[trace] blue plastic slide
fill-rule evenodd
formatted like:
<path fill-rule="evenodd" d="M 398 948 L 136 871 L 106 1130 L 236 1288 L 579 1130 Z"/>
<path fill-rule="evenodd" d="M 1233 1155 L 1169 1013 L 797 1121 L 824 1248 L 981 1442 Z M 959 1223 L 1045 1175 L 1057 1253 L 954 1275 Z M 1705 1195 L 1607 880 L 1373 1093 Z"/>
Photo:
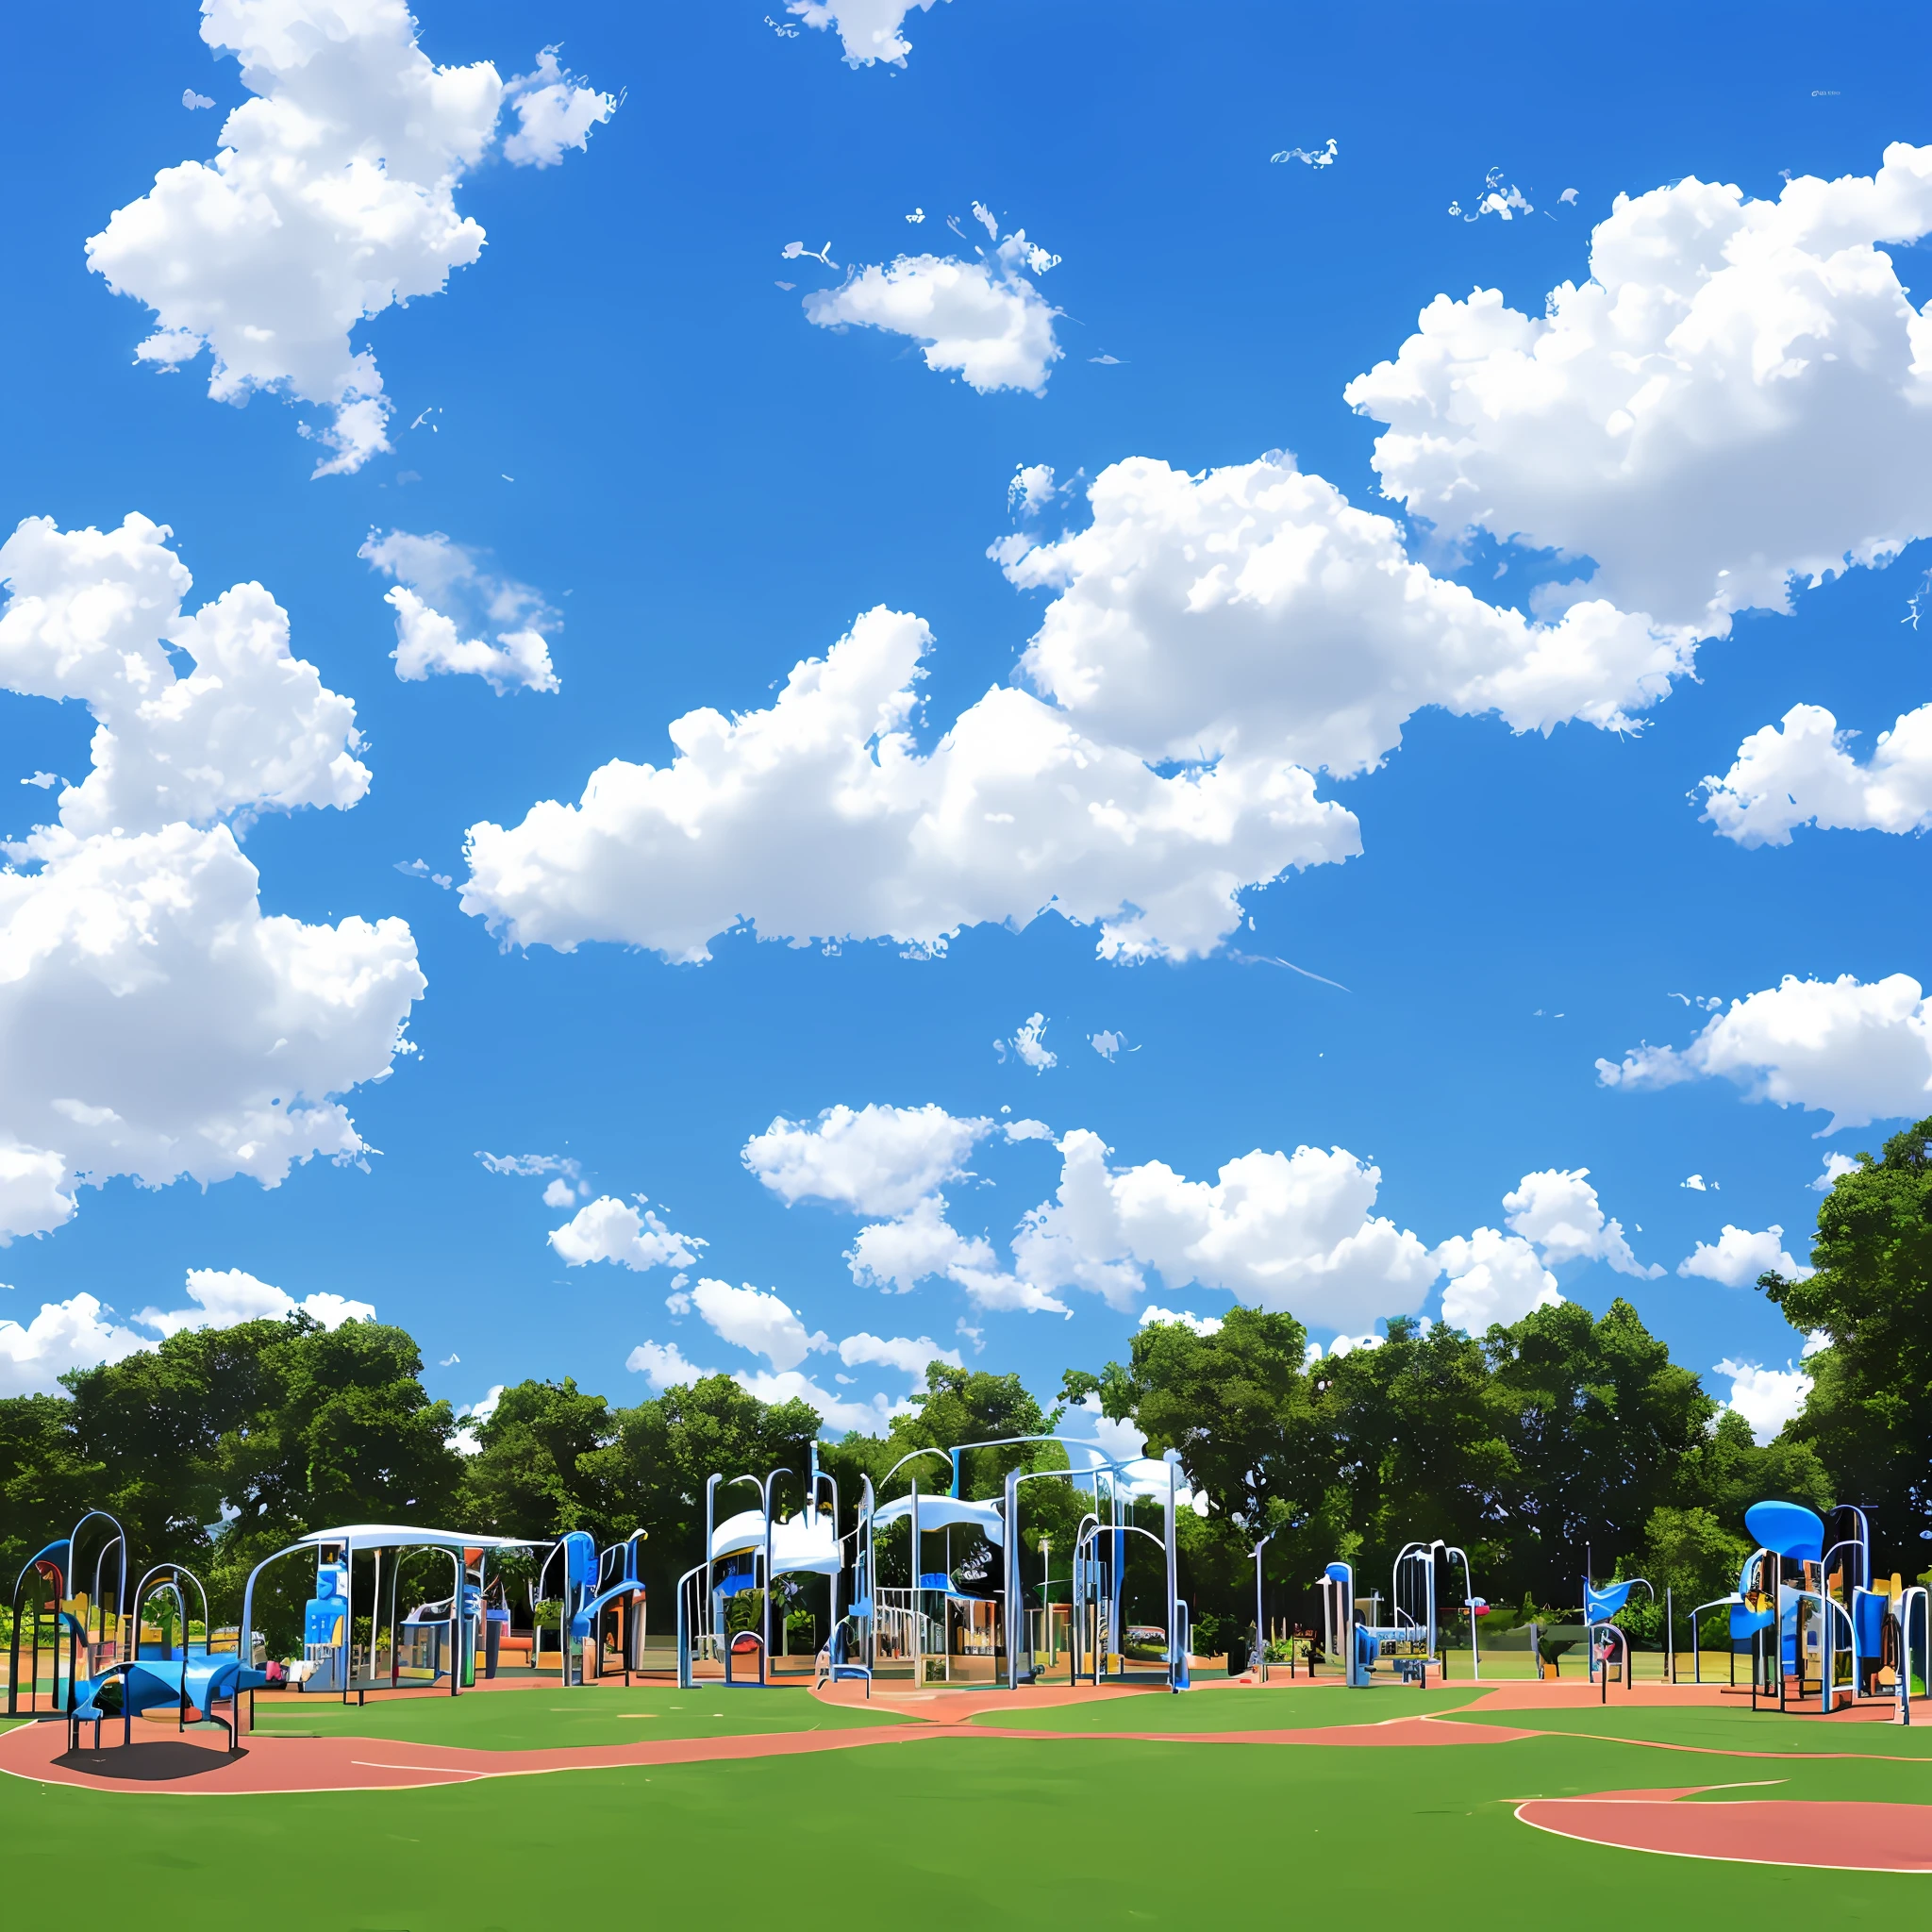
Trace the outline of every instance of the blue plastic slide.
<path fill-rule="evenodd" d="M 266 1683 L 265 1673 L 242 1665 L 235 1655 L 196 1652 L 184 1661 L 151 1658 L 125 1661 L 77 1684 L 75 1706 L 69 1714 L 73 1725 L 121 1716 L 126 1721 L 142 1711 L 160 1708 L 180 1710 L 183 1703 L 208 1717 L 215 1703 L 239 1699 L 240 1693 Z M 235 1741 L 234 1727 L 229 1724 L 231 1749 Z"/>

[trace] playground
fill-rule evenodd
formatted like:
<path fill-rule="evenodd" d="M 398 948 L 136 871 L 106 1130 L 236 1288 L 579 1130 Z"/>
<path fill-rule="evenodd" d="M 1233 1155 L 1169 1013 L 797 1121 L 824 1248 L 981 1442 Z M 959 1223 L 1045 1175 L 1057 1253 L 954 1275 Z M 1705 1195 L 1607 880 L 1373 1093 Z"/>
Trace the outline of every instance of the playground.
<path fill-rule="evenodd" d="M 14 1588 L 8 1727 L 0 1731 L 0 1824 L 22 1923 L 60 1922 L 82 1873 L 91 1909 L 160 1925 L 205 1924 L 211 1894 L 227 1921 L 391 1932 L 524 1927 L 552 1910 L 676 1909 L 768 1895 L 799 1925 L 848 1925 L 870 1890 L 909 1899 L 932 1926 L 1062 1924 L 1068 1914 L 1191 1926 L 1285 1907 L 1349 1915 L 1396 1905 L 1457 1924 L 1539 1925 L 1563 1897 L 1678 1923 L 1764 1908 L 1890 1921 L 1932 1884 L 1932 1738 L 1924 1589 L 1875 1574 L 1861 1516 L 1763 1503 L 1747 1519 L 1759 1541 L 1731 1595 L 1694 1613 L 1727 1633 L 1723 1658 L 1634 1654 L 1618 1618 L 1645 1579 L 1581 1580 L 1583 1641 L 1564 1672 L 1540 1650 L 1482 1652 L 1482 1605 L 1466 1554 L 1438 1541 L 1405 1544 L 1384 1587 L 1339 1559 L 1303 1586 L 1320 1610 L 1314 1657 L 1193 1657 L 1175 1556 L 1172 1463 L 1058 1470 L 1073 1565 L 1026 1584 L 1021 1471 L 995 1500 L 960 1496 L 957 1452 L 933 1491 L 876 1505 L 869 1480 L 848 1520 L 828 1479 L 808 1471 L 787 1517 L 771 1476 L 713 1479 L 702 1558 L 678 1580 L 672 1627 L 653 1647 L 636 1537 L 603 1547 L 579 1531 L 535 1547 L 452 1529 L 358 1524 L 312 1531 L 256 1566 L 235 1627 L 216 1628 L 192 1572 L 130 1560 L 121 1525 L 94 1510 L 32 1558 Z M 299 1656 L 267 1657 L 256 1592 L 277 1573 L 305 1588 Z M 790 1655 L 774 1609 L 823 1590 L 825 1640 Z M 742 1481 L 758 1507 L 723 1515 L 715 1492 Z M 1261 1547 L 1256 1550 L 1256 1634 L 1267 1628 Z"/>
<path fill-rule="evenodd" d="M 364 1707 L 261 1692 L 246 1751 L 231 1756 L 219 1730 L 164 1728 L 130 1749 L 64 1751 L 58 1725 L 20 1724 L 0 1740 L 0 1829 L 13 1847 L 9 1888 L 25 1924 L 62 1912 L 78 1872 L 95 1907 L 164 1925 L 205 1922 L 210 1894 L 229 1921 L 411 1932 L 527 1926 L 567 1894 L 572 1909 L 713 1907 L 721 1893 L 783 1898 L 788 1923 L 849 1924 L 853 1884 L 917 1900 L 932 1925 L 1062 1924 L 1070 1911 L 1112 1922 L 1203 1925 L 1294 1901 L 1314 1913 L 1401 1904 L 1458 1923 L 1528 1926 L 1584 1888 L 1596 1911 L 1643 1910 L 1672 1924 L 1772 1907 L 1875 1920 L 1918 1907 L 1932 1877 L 1932 1728 L 1758 1711 L 1718 1689 L 1635 1685 L 1606 1707 L 1586 1683 L 1347 1687 L 1304 1677 L 1259 1687 L 1203 1685 L 1193 1695 L 1093 1686 L 863 1694 L 849 1685 L 776 1689 L 750 1698 L 656 1685 L 587 1689 L 562 1708 L 555 1683 L 450 1699 L 421 1691 Z"/>

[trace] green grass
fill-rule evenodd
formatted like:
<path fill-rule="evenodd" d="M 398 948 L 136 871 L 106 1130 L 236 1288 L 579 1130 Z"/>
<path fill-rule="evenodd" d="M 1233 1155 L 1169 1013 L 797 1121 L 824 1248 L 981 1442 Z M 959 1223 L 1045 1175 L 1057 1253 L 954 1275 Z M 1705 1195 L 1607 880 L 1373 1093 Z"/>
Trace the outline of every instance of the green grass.
<path fill-rule="evenodd" d="M 63 1922 L 82 1876 L 89 1917 L 153 1931 L 223 1924 L 309 1932 L 524 1932 L 556 1918 L 700 1916 L 754 1906 L 800 1932 L 841 1931 L 903 1911 L 925 1932 L 1091 1925 L 1203 1927 L 1295 1920 L 1361 1926 L 1392 1910 L 1430 1925 L 1541 1932 L 1562 1915 L 1673 1928 L 1768 1923 L 1898 1926 L 1924 1911 L 1923 1877 L 1756 1867 L 1649 1856 L 1557 1839 L 1517 1823 L 1509 1801 L 1602 1789 L 1736 1781 L 1739 1764 L 1561 1736 L 1504 1744 L 1358 1749 L 1005 1740 L 968 1733 L 816 1757 L 602 1772 L 390 1793 L 221 1799 L 78 1791 L 0 1778 L 0 1836 L 8 1845 L 8 1909 L 24 1924 Z M 1767 1796 L 1910 1798 L 1894 1767 L 1791 1760 Z"/>
<path fill-rule="evenodd" d="M 795 1689 L 724 1690 L 715 1685 L 686 1691 L 658 1688 L 585 1687 L 565 1691 L 554 1683 L 530 1689 L 428 1698 L 372 1698 L 361 1707 L 325 1695 L 297 1701 L 257 1702 L 257 1724 L 262 1732 L 345 1735 L 428 1744 L 512 1751 L 607 1745 L 635 1740 L 845 1728 L 906 1721 L 903 1715 L 877 1708 L 830 1707 Z"/>
<path fill-rule="evenodd" d="M 1470 1722 L 1588 1737 L 1622 1737 L 1716 1751 L 1777 1753 L 1796 1756 L 1850 1753 L 1880 1757 L 1923 1759 L 1932 1766 L 1932 1724 L 1916 1724 L 1907 1730 L 1890 1724 L 1811 1719 L 1734 1707 L 1618 1707 L 1614 1692 L 1607 1707 L 1542 1710 L 1504 1710 L 1470 1713 Z M 1926 1779 L 1924 1796 L 1932 1799 L 1932 1779 Z"/>
<path fill-rule="evenodd" d="M 1453 1686 L 1444 1689 L 1374 1686 L 1365 1691 L 1351 1691 L 1339 1683 L 1285 1692 L 1272 1688 L 1219 1690 L 1180 1696 L 1164 1691 L 1141 1692 L 1094 1703 L 982 1714 L 971 1722 L 982 1726 L 1079 1732 L 1240 1732 L 1377 1724 L 1392 1719 L 1452 1711 L 1482 1695 L 1479 1686 Z"/>

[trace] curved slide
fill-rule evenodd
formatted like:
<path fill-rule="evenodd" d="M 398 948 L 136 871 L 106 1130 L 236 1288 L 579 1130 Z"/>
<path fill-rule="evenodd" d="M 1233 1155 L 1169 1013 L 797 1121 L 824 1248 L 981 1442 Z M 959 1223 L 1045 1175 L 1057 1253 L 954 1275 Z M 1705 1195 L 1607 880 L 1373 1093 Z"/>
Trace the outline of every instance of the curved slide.
<path fill-rule="evenodd" d="M 202 1654 L 182 1659 L 131 1659 L 77 1684 L 75 1707 L 69 1714 L 72 1726 L 119 1716 L 128 1720 L 142 1711 L 159 1708 L 180 1709 L 184 1704 L 207 1718 L 214 1702 L 236 1702 L 242 1691 L 264 1685 L 266 1674 L 242 1665 L 237 1656 Z M 230 1742 L 235 1743 L 235 1726 L 228 1724 Z"/>
<path fill-rule="evenodd" d="M 634 1580 L 625 1580 L 595 1596 L 579 1607 L 572 1620 L 571 1630 L 573 1636 L 581 1639 L 589 1636 L 593 1627 L 593 1620 L 606 1606 L 619 1599 L 645 1593 L 643 1585 Z"/>

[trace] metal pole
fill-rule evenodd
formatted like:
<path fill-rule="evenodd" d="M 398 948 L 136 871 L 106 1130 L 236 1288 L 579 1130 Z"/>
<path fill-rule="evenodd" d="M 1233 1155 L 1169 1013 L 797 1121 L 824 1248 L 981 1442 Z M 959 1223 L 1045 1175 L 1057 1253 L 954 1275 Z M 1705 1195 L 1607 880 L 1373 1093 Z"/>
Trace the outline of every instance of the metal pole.
<path fill-rule="evenodd" d="M 1673 1587 L 1667 1584 L 1666 1596 L 1666 1656 L 1668 1679 L 1674 1686 L 1676 1682 L 1676 1669 L 1674 1657 L 1674 1594 Z"/>
<path fill-rule="evenodd" d="M 911 1481 L 908 1524 L 909 1530 L 910 1602 L 909 1639 L 915 1690 L 923 1689 L 924 1664 L 920 1627 L 919 1515 L 919 1494 L 916 1473 Z"/>

